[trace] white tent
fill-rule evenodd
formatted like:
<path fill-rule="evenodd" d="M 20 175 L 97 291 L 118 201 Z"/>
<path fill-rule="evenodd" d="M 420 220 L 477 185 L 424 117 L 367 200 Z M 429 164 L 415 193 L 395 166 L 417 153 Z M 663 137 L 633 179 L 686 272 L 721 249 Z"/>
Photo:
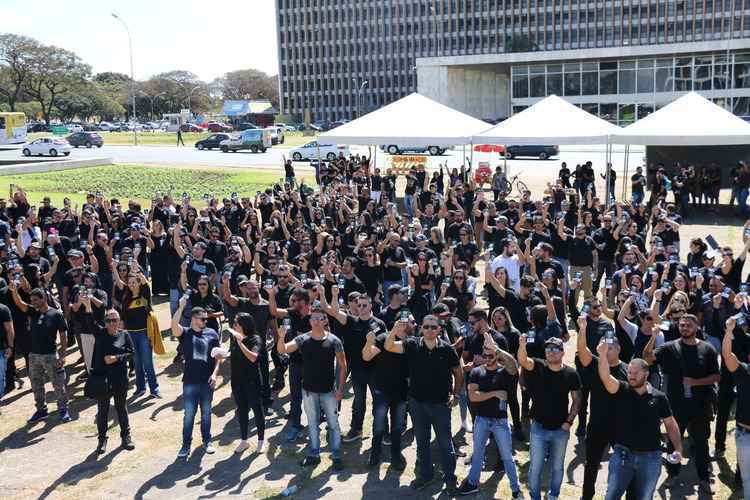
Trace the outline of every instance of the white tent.
<path fill-rule="evenodd" d="M 335 144 L 376 145 L 447 146 L 470 144 L 473 135 L 489 128 L 488 124 L 416 93 L 412 94 L 361 117 L 320 135 L 319 142 Z"/>
<path fill-rule="evenodd" d="M 551 95 L 488 130 L 473 136 L 473 144 L 530 145 L 594 144 L 608 144 L 608 137 L 619 131 L 619 127 L 593 115 L 555 95 Z"/>
<path fill-rule="evenodd" d="M 690 92 L 644 118 L 623 129 L 613 136 L 612 142 L 616 144 L 666 146 L 708 146 L 750 144 L 750 124 L 695 92 Z"/>

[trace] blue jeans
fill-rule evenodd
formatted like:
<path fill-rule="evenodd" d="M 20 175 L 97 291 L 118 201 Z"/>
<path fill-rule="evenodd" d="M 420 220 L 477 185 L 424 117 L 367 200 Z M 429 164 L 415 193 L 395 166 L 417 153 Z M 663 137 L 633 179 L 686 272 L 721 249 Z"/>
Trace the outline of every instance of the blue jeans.
<path fill-rule="evenodd" d="M 183 422 L 183 446 L 189 446 L 192 441 L 192 433 L 196 414 L 199 404 L 201 411 L 200 431 L 203 443 L 208 443 L 211 438 L 211 410 L 213 391 L 207 383 L 197 384 L 183 384 L 184 413 Z"/>
<path fill-rule="evenodd" d="M 643 203 L 644 197 L 644 193 L 642 192 L 632 192 L 631 200 L 632 204 L 639 204 Z"/>
<path fill-rule="evenodd" d="M 455 470 L 456 464 L 456 456 L 452 440 L 450 424 L 451 410 L 446 403 L 438 403 L 420 402 L 410 397 L 409 404 L 417 447 L 417 458 L 419 462 L 419 469 L 417 475 L 418 479 L 429 480 L 434 476 L 434 468 L 430 453 L 431 427 L 435 431 L 437 443 L 440 450 L 443 478 L 446 484 L 453 486 L 456 482 Z"/>
<path fill-rule="evenodd" d="M 404 198 L 405 207 L 407 212 L 407 214 L 410 218 L 414 216 L 414 207 L 413 209 L 414 201 L 414 195 L 405 195 Z"/>
<path fill-rule="evenodd" d="M 386 418 L 390 409 L 390 424 L 391 450 L 391 456 L 395 457 L 399 455 L 401 450 L 401 435 L 405 426 L 406 410 L 406 401 L 395 399 L 390 399 L 382 390 L 372 387 L 373 405 L 373 430 L 372 449 L 374 453 L 380 453 L 382 446 L 382 440 L 386 425 Z"/>
<path fill-rule="evenodd" d="M 507 418 L 500 419 L 477 416 L 474 423 L 473 434 L 472 462 L 467 481 L 473 485 L 478 485 L 485 455 L 485 450 L 490 433 L 493 435 L 499 448 L 499 454 L 503 462 L 510 484 L 511 490 L 515 492 L 520 490 L 520 486 L 516 466 L 512 454 L 512 439 L 510 427 Z"/>
<path fill-rule="evenodd" d="M 749 192 L 747 188 L 739 189 L 737 200 L 740 213 L 744 216 L 748 214 L 747 200 Z"/>
<path fill-rule="evenodd" d="M 0 399 L 3 397 L 5 389 L 6 374 L 7 364 L 7 359 L 3 350 L 0 350 Z"/>
<path fill-rule="evenodd" d="M 179 302 L 181 295 L 179 290 L 175 288 L 170 288 L 169 292 L 170 308 L 170 315 L 173 317 L 178 308 Z"/>
<path fill-rule="evenodd" d="M 134 345 L 134 360 L 136 380 L 136 388 L 138 392 L 146 389 L 146 378 L 148 381 L 149 388 L 152 394 L 157 392 L 159 388 L 154 368 L 152 350 L 146 330 L 134 330 L 129 332 Z"/>
<path fill-rule="evenodd" d="M 652 500 L 661 470 L 661 451 L 639 452 L 633 452 L 620 445 L 615 445 L 609 461 L 608 483 L 605 500 L 611 500 L 620 499 L 633 481 L 633 500 Z"/>
<path fill-rule="evenodd" d="M 750 431 L 738 425 L 735 429 L 735 440 L 738 463 L 742 478 L 744 494 L 744 499 L 750 499 Z"/>
<path fill-rule="evenodd" d="M 550 470 L 550 486 L 549 495 L 559 497 L 561 484 L 563 479 L 563 469 L 565 453 L 569 437 L 569 432 L 562 429 L 552 430 L 544 429 L 537 421 L 532 421 L 530 432 L 530 464 L 528 476 L 530 494 L 531 500 L 541 500 L 541 485 L 545 459 L 549 453 L 548 459 Z"/>
<path fill-rule="evenodd" d="M 321 411 L 325 414 L 326 422 L 328 427 L 329 445 L 331 449 L 332 458 L 340 458 L 341 434 L 337 412 L 338 402 L 334 396 L 334 392 L 322 393 L 309 392 L 303 389 L 302 393 L 304 409 L 308 424 L 309 447 L 307 455 L 313 457 L 318 457 L 320 454 L 320 417 Z"/>

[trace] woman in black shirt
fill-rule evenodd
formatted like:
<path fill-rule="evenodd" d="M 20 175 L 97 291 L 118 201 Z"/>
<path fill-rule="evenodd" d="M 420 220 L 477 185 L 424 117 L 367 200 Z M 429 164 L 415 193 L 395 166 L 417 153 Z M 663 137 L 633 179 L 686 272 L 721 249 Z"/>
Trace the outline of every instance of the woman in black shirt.
<path fill-rule="evenodd" d="M 161 398 L 154 368 L 152 346 L 149 340 L 147 328 L 149 315 L 152 309 L 151 302 L 151 292 L 148 283 L 142 273 L 137 274 L 132 273 L 128 275 L 122 306 L 122 317 L 124 328 L 129 332 L 135 348 L 134 353 L 134 359 L 136 383 L 136 390 L 135 397 L 139 397 L 145 393 L 147 380 L 152 397 Z M 119 277 L 115 277 L 118 282 Z"/>
<path fill-rule="evenodd" d="M 152 223 L 152 229 L 149 237 L 153 244 L 149 256 L 149 261 L 151 272 L 153 291 L 155 295 L 169 295 L 168 264 L 167 265 L 169 250 L 168 235 L 164 230 L 164 226 L 160 220 L 154 220 Z"/>
<path fill-rule="evenodd" d="M 257 452 L 262 453 L 264 449 L 265 415 L 262 400 L 261 389 L 263 385 L 262 374 L 258 360 L 262 350 L 262 339 L 257 333 L 254 320 L 249 314 L 240 312 L 235 318 L 233 328 L 229 330 L 232 335 L 230 343 L 231 388 L 233 397 L 237 406 L 236 414 L 239 422 L 241 433 L 241 441 L 234 453 L 241 453 L 249 448 L 248 438 L 249 410 L 252 409 L 257 430 L 258 442 Z"/>
<path fill-rule="evenodd" d="M 213 329 L 218 333 L 220 330 L 220 320 L 223 315 L 223 307 L 220 298 L 215 294 L 209 278 L 203 274 L 198 280 L 197 285 L 198 289 L 191 293 L 188 306 L 184 308 L 187 315 L 182 318 L 187 321 L 182 326 L 189 326 L 190 320 L 190 311 L 194 307 L 203 307 L 207 312 L 208 319 L 206 326 Z"/>

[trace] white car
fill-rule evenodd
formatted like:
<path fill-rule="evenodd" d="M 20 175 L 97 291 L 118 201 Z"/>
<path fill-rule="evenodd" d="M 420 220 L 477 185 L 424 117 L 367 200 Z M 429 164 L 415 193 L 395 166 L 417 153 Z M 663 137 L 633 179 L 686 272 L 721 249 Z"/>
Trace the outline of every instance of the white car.
<path fill-rule="evenodd" d="M 85 130 L 84 129 L 81 125 L 77 124 L 65 124 L 66 127 L 70 133 L 77 133 L 82 132 Z"/>
<path fill-rule="evenodd" d="M 386 152 L 391 155 L 398 155 L 404 152 L 415 153 L 428 153 L 432 156 L 442 156 L 446 150 L 453 149 L 452 146 L 435 145 L 427 146 L 419 146 L 400 144 L 388 144 L 379 146 L 381 150 Z"/>
<path fill-rule="evenodd" d="M 297 128 L 293 126 L 285 124 L 286 123 L 276 123 L 275 126 L 280 127 L 285 131 L 288 132 L 293 132 L 297 131 Z"/>
<path fill-rule="evenodd" d="M 312 141 L 300 147 L 292 149 L 290 152 L 291 158 L 295 161 L 301 161 L 305 159 L 309 160 L 318 158 L 318 149 L 319 149 L 320 158 L 331 161 L 337 158 L 340 153 L 347 158 L 349 155 L 349 148 L 345 145 L 341 145 L 319 144 L 318 141 Z"/>
<path fill-rule="evenodd" d="M 98 127 L 99 131 L 110 131 L 114 127 L 112 123 L 104 121 L 103 121 L 99 123 Z"/>
<path fill-rule="evenodd" d="M 272 145 L 283 144 L 285 139 L 284 134 L 284 128 L 278 125 L 279 124 L 266 127 L 265 126 L 265 130 L 268 130 L 271 134 Z"/>
<path fill-rule="evenodd" d="M 64 139 L 48 137 L 41 138 L 25 145 L 22 151 L 23 155 L 28 157 L 34 155 L 43 156 L 41 155 L 57 156 L 61 154 L 68 156 L 72 150 L 71 145 Z"/>

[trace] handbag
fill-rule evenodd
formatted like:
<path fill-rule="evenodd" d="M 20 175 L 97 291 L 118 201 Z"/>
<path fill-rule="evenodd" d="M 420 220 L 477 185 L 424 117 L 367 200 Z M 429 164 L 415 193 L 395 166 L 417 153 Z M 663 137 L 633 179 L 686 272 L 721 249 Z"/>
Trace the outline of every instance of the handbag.
<path fill-rule="evenodd" d="M 105 376 L 97 374 L 90 374 L 85 383 L 84 390 L 84 395 L 89 398 L 97 400 L 107 396 L 109 393 L 109 385 Z"/>

